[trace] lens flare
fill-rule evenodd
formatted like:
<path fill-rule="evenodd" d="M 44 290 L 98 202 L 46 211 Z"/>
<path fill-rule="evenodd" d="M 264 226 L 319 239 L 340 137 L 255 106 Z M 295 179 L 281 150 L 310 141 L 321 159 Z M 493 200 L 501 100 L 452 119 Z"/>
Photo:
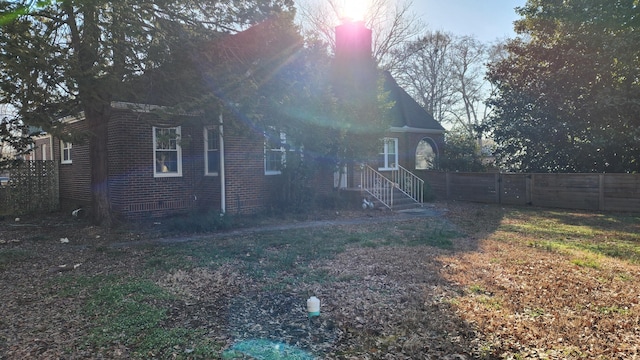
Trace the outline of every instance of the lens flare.
<path fill-rule="evenodd" d="M 369 5 L 369 1 L 365 0 L 344 0 L 342 8 L 342 18 L 347 19 L 354 21 L 361 21 L 365 20 L 365 16 L 367 12 Z"/>

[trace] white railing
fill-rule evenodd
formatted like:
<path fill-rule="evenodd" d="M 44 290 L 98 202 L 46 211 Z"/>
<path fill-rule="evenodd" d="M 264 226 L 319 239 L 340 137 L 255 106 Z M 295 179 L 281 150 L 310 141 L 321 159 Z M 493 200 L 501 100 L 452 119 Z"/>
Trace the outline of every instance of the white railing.
<path fill-rule="evenodd" d="M 393 170 L 391 178 L 397 188 L 411 198 L 416 202 L 422 204 L 424 196 L 424 180 L 423 180 L 402 166 L 398 166 L 398 170 Z"/>
<path fill-rule="evenodd" d="M 390 209 L 393 205 L 394 183 L 383 175 L 366 164 L 361 172 L 361 183 L 362 189 L 368 192 L 368 193 Z"/>
<path fill-rule="evenodd" d="M 398 190 L 417 203 L 422 204 L 424 192 L 424 181 L 417 176 L 401 166 L 396 170 L 391 171 L 388 177 L 370 167 L 371 166 L 365 165 L 361 174 L 361 184 L 362 188 L 379 201 L 389 208 L 393 208 L 394 202 L 394 189 Z"/>

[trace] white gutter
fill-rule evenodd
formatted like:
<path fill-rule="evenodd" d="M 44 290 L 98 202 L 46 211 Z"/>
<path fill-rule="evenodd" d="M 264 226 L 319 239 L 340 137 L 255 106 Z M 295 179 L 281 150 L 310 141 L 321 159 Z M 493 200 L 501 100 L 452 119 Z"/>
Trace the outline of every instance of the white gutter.
<path fill-rule="evenodd" d="M 390 127 L 389 130 L 391 132 L 402 133 L 409 132 L 413 133 L 432 134 L 442 134 L 446 133 L 446 130 L 432 129 L 428 129 L 411 127 L 404 125 L 406 126 L 400 127 Z"/>
<path fill-rule="evenodd" d="M 158 105 L 139 103 L 122 102 L 114 101 L 110 104 L 113 109 L 129 110 L 140 113 L 152 113 L 157 111 L 162 112 L 173 115 L 188 116 L 196 116 L 201 114 L 197 112 L 176 112 L 170 111 L 172 107 Z"/>
<path fill-rule="evenodd" d="M 223 124 L 223 116 L 221 111 L 219 118 L 219 135 L 220 157 L 220 179 L 221 185 L 220 189 L 221 193 L 221 213 L 226 213 L 226 190 L 225 181 L 226 183 L 225 174 L 225 156 L 224 147 Z"/>

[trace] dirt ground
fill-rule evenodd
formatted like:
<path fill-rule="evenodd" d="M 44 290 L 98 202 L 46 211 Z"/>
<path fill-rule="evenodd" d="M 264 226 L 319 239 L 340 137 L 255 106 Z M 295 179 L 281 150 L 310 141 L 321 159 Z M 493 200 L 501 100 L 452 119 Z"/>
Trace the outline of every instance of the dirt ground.
<path fill-rule="evenodd" d="M 313 283 L 264 291 L 264 284 L 246 278 L 232 265 L 211 269 L 198 268 L 153 274 L 153 281 L 187 299 L 170 305 L 169 320 L 184 327 L 203 329 L 213 341 L 231 346 L 235 339 L 276 337 L 290 344 L 331 359 L 640 359 L 640 283 L 638 267 L 614 260 L 602 260 L 599 268 L 568 266 L 570 256 L 493 239 L 491 235 L 500 220 L 501 208 L 475 204 L 440 203 L 431 208 L 468 235 L 456 240 L 454 250 L 431 247 L 360 247 L 347 250 L 334 259 L 311 264 L 336 279 L 321 286 Z M 90 319 L 82 318 L 80 308 L 89 295 L 81 292 L 72 297 L 63 295 L 65 284 L 55 280 L 68 273 L 90 276 L 127 273 L 132 275 L 149 276 L 141 265 L 154 247 L 133 245 L 167 241 L 154 222 L 107 230 L 67 216 L 48 216 L 40 218 L 6 219 L 0 221 L 0 249 L 11 256 L 0 269 L 0 359 L 47 359 L 128 358 L 132 355 L 127 347 L 87 348 L 80 341 L 92 325 Z M 349 226 L 335 221 L 397 221 L 398 213 L 324 213 L 319 219 L 332 226 Z M 311 293 L 323 299 L 323 316 L 314 323 L 302 321 L 292 305 Z M 306 221 L 283 220 L 281 225 L 300 226 Z M 421 221 L 404 217 L 401 221 Z"/>

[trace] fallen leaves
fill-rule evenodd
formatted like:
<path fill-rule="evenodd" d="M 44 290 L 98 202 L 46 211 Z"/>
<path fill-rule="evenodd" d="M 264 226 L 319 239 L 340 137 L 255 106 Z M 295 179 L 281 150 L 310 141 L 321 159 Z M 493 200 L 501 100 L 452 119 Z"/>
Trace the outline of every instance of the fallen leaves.
<path fill-rule="evenodd" d="M 478 325 L 480 330 L 491 335 L 494 347 L 502 348 L 504 352 L 536 357 L 538 353 L 551 358 L 553 353 L 563 354 L 560 358 L 629 358 L 639 355 L 640 333 L 640 308 L 637 293 L 639 279 L 630 279 L 619 274 L 638 273 L 638 267 L 614 260 L 601 260 L 603 265 L 599 268 L 583 267 L 572 264 L 570 255 L 534 249 L 510 243 L 486 241 L 480 251 L 458 256 L 448 256 L 439 259 L 453 265 L 445 268 L 442 274 L 449 280 L 464 286 L 478 283 L 493 293 L 492 298 L 501 304 L 500 310 L 487 306 L 479 306 L 478 294 L 469 293 L 457 299 L 456 309 L 461 317 Z"/>
<path fill-rule="evenodd" d="M 306 282 L 286 274 L 288 282 L 279 277 L 249 278 L 239 265 L 231 262 L 203 267 L 186 267 L 176 270 L 150 269 L 144 265 L 152 248 L 109 248 L 110 243 L 144 239 L 144 232 L 109 232 L 93 227 L 51 222 L 36 224 L 27 219 L 0 229 L 1 250 L 20 250 L 24 255 L 0 271 L 0 358 L 129 358 L 132 350 L 116 342 L 95 349 L 84 347 L 81 340 L 91 326 L 93 319 L 82 317 L 80 311 L 88 294 L 68 286 L 71 279 L 120 274 L 150 277 L 153 282 L 175 295 L 174 299 L 158 299 L 167 312 L 163 326 L 197 329 L 208 338 L 233 350 L 233 345 L 256 339 L 274 341 L 324 359 L 468 359 L 524 358 L 535 359 L 588 359 L 592 358 L 631 359 L 640 356 L 640 280 L 638 266 L 606 258 L 597 258 L 597 267 L 573 259 L 583 259 L 571 252 L 555 252 L 507 241 L 509 233 L 495 228 L 505 209 L 469 204 L 448 204 L 447 218 L 471 236 L 456 239 L 453 250 L 444 250 L 427 246 L 400 246 L 384 239 L 387 246 L 348 248 L 336 257 L 303 265 L 327 276 Z M 306 300 L 311 294 L 321 298 L 321 317 L 309 319 L 306 312 Z M 192 356 L 188 347 L 175 350 L 176 354 Z M 357 227 L 354 231 L 368 233 L 370 225 Z M 239 256 L 259 256 L 248 249 Z"/>

